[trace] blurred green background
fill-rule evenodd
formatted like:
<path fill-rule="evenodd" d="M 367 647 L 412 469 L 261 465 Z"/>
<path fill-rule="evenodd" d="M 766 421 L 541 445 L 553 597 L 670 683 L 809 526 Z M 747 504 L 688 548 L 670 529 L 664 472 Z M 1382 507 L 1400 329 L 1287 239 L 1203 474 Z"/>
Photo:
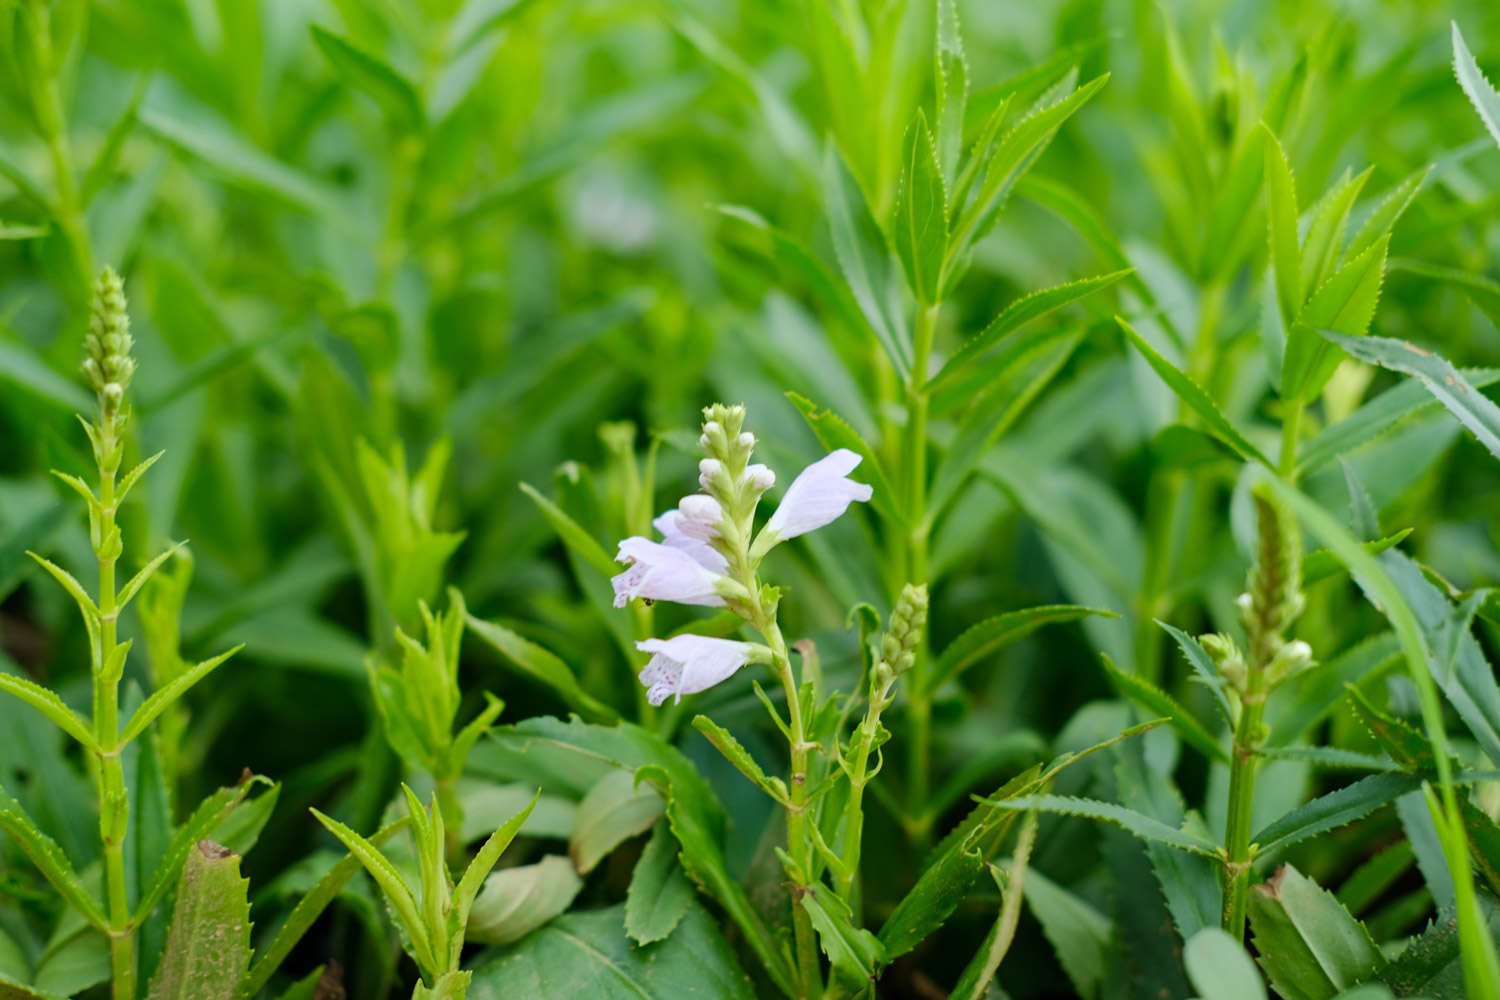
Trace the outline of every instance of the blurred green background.
<path fill-rule="evenodd" d="M 88 467 L 74 412 L 90 405 L 78 374 L 89 275 L 109 263 L 126 277 L 141 367 L 133 389 L 137 456 L 167 451 L 124 516 L 131 564 L 170 539 L 190 538 L 195 580 L 182 618 L 186 656 L 244 641 L 246 650 L 193 695 L 192 758 L 206 790 L 250 768 L 288 781 L 273 829 L 247 864 L 253 879 L 276 873 L 316 838 L 302 806 L 350 792 L 373 744 L 364 655 L 390 643 L 390 613 L 359 572 L 358 524 L 373 515 L 356 474 L 356 440 L 406 449 L 412 467 L 443 437 L 454 449 L 434 522 L 466 534 L 447 574 L 479 616 L 502 620 L 559 653 L 603 699 L 625 709 L 636 697 L 617 629 L 588 596 L 522 481 L 558 498 L 609 550 L 646 509 L 664 509 L 692 485 L 697 409 L 714 399 L 742 402 L 783 484 L 820 449 L 786 391 L 831 407 L 868 435 L 884 424 L 878 345 L 856 344 L 816 292 L 775 261 L 768 222 L 831 262 L 819 170 L 826 142 L 839 147 L 879 216 L 895 194 L 890 148 L 916 103 L 930 106 L 931 11 L 923 4 L 846 3 L 908 22 L 868 102 L 840 100 L 799 3 L 368 0 L 0 0 L 0 645 L 9 661 L 74 698 L 87 697 L 86 640 L 67 601 L 22 555 L 34 548 L 83 573 L 91 558 L 78 504 L 45 472 Z M 1500 278 L 1500 157 L 1452 77 L 1448 20 L 1458 20 L 1481 65 L 1500 70 L 1500 7 L 1490 2 L 976 2 L 959 3 L 975 107 L 991 87 L 1038 68 L 1043 86 L 1073 65 L 1110 83 L 1059 135 L 978 251 L 938 334 L 943 356 L 1025 292 L 1113 269 L 1123 253 L 1156 303 L 1123 286 L 1087 300 L 1083 344 L 994 458 L 1043 483 L 1120 567 L 1133 567 L 1171 397 L 1121 345 L 1112 314 L 1165 315 L 1184 330 L 1206 323 L 1222 347 L 1205 382 L 1227 412 L 1274 437 L 1257 337 L 1266 221 L 1258 199 L 1224 229 L 1203 230 L 1229 149 L 1281 89 L 1291 109 L 1282 138 L 1305 203 L 1345 171 L 1374 167 L 1366 193 L 1382 192 L 1429 162 L 1438 166 L 1396 230 L 1375 332 L 1431 345 L 1460 366 L 1500 365 L 1500 287 L 1473 278 Z M 934 646 L 999 610 L 1064 599 L 1129 609 L 1130 596 L 1082 593 L 1075 552 L 992 480 L 978 480 L 934 537 Z M 1460 588 L 1497 579 L 1496 468 L 1452 421 L 1432 415 L 1394 432 L 1429 460 L 1392 462 L 1377 440 L 1356 458 L 1389 524 L 1416 528 L 1409 547 Z M 946 711 L 948 774 L 1006 734 L 1012 756 L 1049 744 L 1082 703 L 1109 692 L 1089 647 L 1131 646 L 1128 623 L 1041 633 Z M 894 596 L 869 529 L 854 519 L 778 558 L 793 630 L 825 640 L 830 661 L 849 660 L 846 608 Z M 1174 567 L 1186 584 L 1149 611 L 1191 628 L 1227 604 L 1243 575 L 1227 519 L 1231 479 L 1198 497 L 1203 529 Z M 464 677 L 505 697 L 507 721 L 564 706 L 475 646 Z M 1388 382 L 1345 370 L 1325 402 L 1327 420 Z M 656 499 L 629 496 L 631 476 L 656 438 Z M 721 721 L 751 718 L 755 702 L 740 688 L 719 700 Z M 1215 239 L 1244 249 L 1235 268 L 1210 274 Z M 1148 643 L 1149 673 L 1176 672 L 1175 660 Z M 1367 621 L 1325 621 L 1331 634 L 1355 639 Z M 1337 468 L 1311 487 L 1336 498 Z"/>

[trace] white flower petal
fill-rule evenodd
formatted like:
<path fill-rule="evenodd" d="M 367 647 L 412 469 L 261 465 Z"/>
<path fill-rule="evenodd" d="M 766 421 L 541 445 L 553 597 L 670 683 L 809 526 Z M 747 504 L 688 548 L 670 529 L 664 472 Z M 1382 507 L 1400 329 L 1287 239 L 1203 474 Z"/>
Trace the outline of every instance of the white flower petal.
<path fill-rule="evenodd" d="M 868 501 L 874 492 L 871 486 L 846 478 L 861 461 L 861 456 L 849 449 L 838 449 L 804 469 L 792 483 L 766 526 L 778 540 L 789 539 L 824 526 L 841 516 L 853 501 Z"/>
<path fill-rule="evenodd" d="M 724 602 L 716 588 L 723 575 L 680 547 L 658 543 L 636 535 L 621 542 L 616 560 L 628 564 L 629 569 L 611 579 L 615 594 L 615 607 L 624 607 L 631 598 L 642 598 L 713 607 L 723 606 Z M 723 558 L 704 544 L 705 549 L 723 564 Z"/>
<path fill-rule="evenodd" d="M 671 694 L 679 701 L 682 695 L 700 692 L 730 677 L 749 660 L 753 648 L 749 643 L 687 634 L 683 634 L 667 639 L 649 639 L 636 643 L 639 649 L 654 655 L 638 676 L 641 683 L 647 687 L 648 702 L 658 706 Z"/>

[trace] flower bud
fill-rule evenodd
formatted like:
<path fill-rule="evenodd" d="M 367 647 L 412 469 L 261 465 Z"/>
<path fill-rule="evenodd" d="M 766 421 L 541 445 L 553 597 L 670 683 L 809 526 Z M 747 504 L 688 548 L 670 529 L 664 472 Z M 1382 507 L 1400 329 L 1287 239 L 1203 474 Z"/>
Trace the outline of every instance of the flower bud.
<path fill-rule="evenodd" d="M 83 370 L 90 385 L 100 395 L 107 414 L 113 415 L 118 410 L 135 370 L 135 362 L 130 356 L 134 341 L 130 334 L 126 300 L 121 279 L 112 269 L 106 268 L 96 281 L 89 325 L 85 340 L 85 360 Z"/>
<path fill-rule="evenodd" d="M 706 491 L 710 491 L 716 479 L 722 478 L 724 469 L 723 463 L 717 459 L 707 458 L 700 461 L 699 465 L 700 473 L 699 481 L 702 488 Z"/>
<path fill-rule="evenodd" d="M 747 467 L 745 475 L 747 482 L 756 493 L 763 493 L 772 487 L 775 482 L 774 472 L 764 465 L 758 463 Z"/>

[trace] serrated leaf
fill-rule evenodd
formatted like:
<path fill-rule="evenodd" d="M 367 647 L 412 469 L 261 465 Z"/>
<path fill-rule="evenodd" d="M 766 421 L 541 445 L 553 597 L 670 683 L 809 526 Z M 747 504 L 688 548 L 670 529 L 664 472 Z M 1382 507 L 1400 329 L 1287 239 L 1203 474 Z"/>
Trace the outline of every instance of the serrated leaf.
<path fill-rule="evenodd" d="M 340 79 L 348 86 L 374 99 L 398 129 L 420 129 L 425 121 L 421 97 L 412 83 L 383 60 L 345 38 L 314 24 L 310 29 L 315 43 Z"/>
<path fill-rule="evenodd" d="M 1284 151 L 1276 137 L 1268 129 L 1264 148 L 1270 257 L 1277 299 L 1284 327 L 1289 329 L 1303 306 L 1302 261 L 1298 235 L 1298 211 L 1294 178 Z"/>
<path fill-rule="evenodd" d="M 890 226 L 890 240 L 905 270 L 909 284 L 917 300 L 926 307 L 940 299 L 943 260 L 947 249 L 947 196 L 936 146 L 923 113 L 919 110 L 916 119 L 909 128 L 902 152 L 902 174 Z"/>
<path fill-rule="evenodd" d="M 936 145 L 945 183 L 951 184 L 955 176 L 963 145 L 966 104 L 969 85 L 969 71 L 963 48 L 960 26 L 955 0 L 936 0 L 936 58 L 935 62 L 937 90 Z"/>
<path fill-rule="evenodd" d="M 865 929 L 855 927 L 848 907 L 825 882 L 818 881 L 801 898 L 801 904 L 807 912 L 818 935 L 820 947 L 828 958 L 835 978 L 857 992 L 871 988 L 879 969 L 886 963 L 885 950 L 879 938 Z"/>
<path fill-rule="evenodd" d="M 1451 22 L 1454 69 L 1459 83 L 1493 138 L 1500 145 L 1500 94 L 1487 80 L 1467 46 L 1456 22 Z"/>
<path fill-rule="evenodd" d="M 313 809 L 313 816 L 343 843 L 365 868 L 394 912 L 411 943 L 414 958 L 422 969 L 431 969 L 440 967 L 424 921 L 419 913 L 415 897 L 398 870 L 371 842 L 343 824 Z"/>
<path fill-rule="evenodd" d="M 665 824 L 658 823 L 633 871 L 627 892 L 625 907 L 625 930 L 637 944 L 648 944 L 668 937 L 686 914 L 693 901 L 694 892 L 677 861 L 677 844 Z"/>
<path fill-rule="evenodd" d="M 106 919 L 99 904 L 84 886 L 60 846 L 39 829 L 17 801 L 0 785 L 0 831 L 4 831 L 32 862 L 63 899 L 90 924 L 101 929 L 106 926 Z"/>
<path fill-rule="evenodd" d="M 1184 741 L 1209 758 L 1229 763 L 1229 753 L 1215 737 L 1180 703 L 1166 692 L 1141 677 L 1121 671 L 1106 654 L 1100 658 L 1111 682 L 1122 696 L 1136 702 L 1159 716 L 1167 717 L 1171 726 Z"/>
<path fill-rule="evenodd" d="M 1224 682 L 1212 658 L 1197 639 L 1165 622 L 1157 621 L 1158 625 L 1166 631 L 1177 643 L 1201 683 L 1213 693 L 1225 723 L 1233 725 L 1234 715 L 1224 688 Z"/>
<path fill-rule="evenodd" d="M 88 750 L 97 750 L 98 744 L 89 725 L 70 708 L 52 691 L 24 677 L 0 671 L 0 692 L 7 693 L 35 709 Z"/>
<path fill-rule="evenodd" d="M 1268 468 L 1272 467 L 1269 459 L 1226 418 L 1206 391 L 1164 357 L 1123 318 L 1116 317 L 1116 321 L 1142 356 L 1173 393 L 1202 419 L 1208 430 L 1246 460 L 1257 461 Z"/>
<path fill-rule="evenodd" d="M 1349 243 L 1343 254 L 1346 259 L 1356 257 L 1381 238 L 1388 235 L 1418 193 L 1433 169 L 1430 164 L 1416 170 L 1391 189 L 1371 212 Z"/>
<path fill-rule="evenodd" d="M 1003 338 L 1028 324 L 1133 274 L 1132 270 L 1127 268 L 1034 292 L 1013 302 L 978 334 L 966 342 L 927 384 L 929 392 L 942 388 L 966 372 L 977 358 L 997 345 Z"/>
<path fill-rule="evenodd" d="M 1325 283 L 1338 259 L 1350 210 L 1374 168 L 1368 168 L 1360 174 L 1351 178 L 1347 172 L 1333 188 L 1326 192 L 1313 209 L 1302 251 L 1301 287 L 1305 289 L 1317 289 Z"/>
<path fill-rule="evenodd" d="M 1283 866 L 1271 880 L 1252 889 L 1249 902 L 1249 915 L 1256 948 L 1274 988 L 1286 1000 L 1329 1000 L 1343 990 L 1372 978 L 1385 963 L 1364 925 L 1353 918 L 1335 897 L 1289 865 Z"/>
<path fill-rule="evenodd" d="M 1259 846 L 1257 857 L 1270 856 L 1289 845 L 1360 819 L 1397 798 L 1420 787 L 1421 780 L 1411 775 L 1394 773 L 1382 773 L 1363 778 L 1345 787 L 1311 801 L 1274 821 L 1254 834 L 1251 841 Z"/>
<path fill-rule="evenodd" d="M 142 891 L 134 918 L 139 923 L 146 919 L 179 878 L 192 849 L 199 841 L 207 839 L 247 796 L 257 783 L 271 783 L 257 776 L 233 786 L 221 788 L 203 799 L 185 823 L 176 830 L 147 886 Z"/>
<path fill-rule="evenodd" d="M 164 686 L 153 693 L 132 715 L 119 737 L 118 745 L 126 745 L 141 735 L 154 720 L 192 687 L 220 665 L 238 652 L 244 646 L 236 646 L 210 659 L 199 663 L 176 676 Z"/>
<path fill-rule="evenodd" d="M 773 799 L 784 805 L 790 805 L 785 783 L 779 779 L 769 777 L 761 766 L 730 732 L 714 723 L 705 716 L 699 715 L 692 720 L 692 725 L 738 770 Z"/>
<path fill-rule="evenodd" d="M 1427 391 L 1455 416 L 1495 457 L 1500 458 L 1500 407 L 1470 384 L 1455 367 L 1438 355 L 1407 342 L 1378 337 L 1351 337 L 1329 330 L 1318 330 L 1321 335 L 1359 360 L 1416 377 Z"/>
<path fill-rule="evenodd" d="M 571 861 L 562 855 L 548 855 L 539 862 L 502 869 L 489 875 L 470 909 L 466 926 L 466 940 L 472 943 L 502 945 L 519 940 L 566 911 L 583 887 L 583 882 Z"/>
<path fill-rule="evenodd" d="M 1000 801 L 988 800 L 991 805 L 1004 810 L 1024 810 L 1034 808 L 1042 812 L 1062 815 L 1086 817 L 1116 824 L 1142 839 L 1158 842 L 1177 849 L 1212 857 L 1218 857 L 1219 847 L 1205 838 L 1181 829 L 1176 829 L 1137 811 L 1116 804 L 1085 798 L 1054 795 L 1035 795 Z"/>
<path fill-rule="evenodd" d="M 149 1000 L 233 1000 L 250 964 L 249 882 L 239 873 L 239 856 L 219 845 L 207 840 L 199 842 L 190 853 L 178 889 L 165 951 L 149 991 Z"/>
<path fill-rule="evenodd" d="M 1318 331 L 1329 330 L 1349 336 L 1364 336 L 1371 321 L 1381 292 L 1389 237 L 1384 237 L 1344 265 L 1313 293 L 1289 330 L 1282 375 L 1283 399 L 1309 401 L 1321 391 L 1341 359 Z"/>
<path fill-rule="evenodd" d="M 468 922 L 472 907 L 495 866 L 504 852 L 519 832 L 540 799 L 539 789 L 524 808 L 508 819 L 490 835 L 472 859 L 452 894 L 449 934 L 454 953 L 449 956 L 451 964 L 456 965 L 459 958 L 457 951 L 461 946 L 464 928 Z M 434 833 L 433 855 L 441 857 L 441 837 Z M 440 812 L 435 818 L 441 819 Z"/>

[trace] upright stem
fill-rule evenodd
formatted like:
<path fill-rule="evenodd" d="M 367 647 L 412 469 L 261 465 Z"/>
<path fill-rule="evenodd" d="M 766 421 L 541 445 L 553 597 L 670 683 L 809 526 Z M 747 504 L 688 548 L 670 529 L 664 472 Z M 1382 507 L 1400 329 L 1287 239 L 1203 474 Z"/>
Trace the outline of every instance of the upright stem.
<path fill-rule="evenodd" d="M 54 208 L 57 221 L 74 252 L 80 280 L 85 289 L 92 271 L 91 248 L 75 181 L 72 157 L 67 135 L 66 121 L 57 80 L 60 69 L 52 43 L 50 17 L 47 7 L 39 5 L 35 9 L 35 45 L 43 79 L 35 82 L 34 101 L 41 133 L 47 145 L 52 163 L 57 202 Z"/>
<path fill-rule="evenodd" d="M 796 680 L 790 664 L 786 643 L 775 617 L 771 614 L 758 624 L 772 651 L 772 665 L 784 687 L 788 708 L 790 736 L 790 787 L 787 814 L 788 852 L 797 870 L 809 879 L 813 877 L 813 843 L 806 829 L 807 815 L 808 752 L 812 747 L 806 739 Z M 821 969 L 817 944 L 809 916 L 800 899 L 811 888 L 805 884 L 796 884 L 792 890 L 793 919 L 798 981 L 805 1000 L 819 996 L 822 990 Z"/>
<path fill-rule="evenodd" d="M 906 457 L 907 514 L 909 521 L 907 580 L 919 586 L 928 582 L 928 538 L 930 526 L 927 509 L 927 422 L 929 401 L 926 383 L 937 322 L 941 309 L 941 302 L 919 308 L 914 336 L 914 356 L 912 373 L 907 387 L 908 417 Z M 925 685 L 926 645 L 925 637 L 917 649 L 910 682 L 907 686 L 910 733 L 908 768 L 910 830 L 919 845 L 927 839 L 933 819 L 928 810 L 929 785 L 931 766 L 931 708 Z"/>
<path fill-rule="evenodd" d="M 1300 437 L 1300 428 L 1304 405 L 1301 401 L 1287 401 L 1288 409 L 1283 419 L 1281 450 L 1279 462 L 1279 471 L 1282 478 L 1289 482 L 1295 482 L 1295 475 L 1298 444 Z"/>
<path fill-rule="evenodd" d="M 100 836 L 104 853 L 113 993 L 115 1000 L 135 1000 L 135 968 L 131 919 L 125 879 L 124 842 L 128 826 L 129 808 L 121 759 L 118 694 L 120 664 L 114 663 L 118 640 L 118 612 L 115 573 L 118 554 L 115 493 L 118 461 L 113 414 L 103 413 L 99 424 L 104 462 L 100 468 L 99 602 L 101 623 L 100 646 L 94 666 L 96 736 L 101 749 L 99 774 Z"/>
<path fill-rule="evenodd" d="M 880 689 L 872 693 L 869 710 L 857 731 L 852 765 L 849 771 L 849 792 L 845 807 L 844 831 L 841 852 L 846 871 L 838 878 L 837 888 L 842 899 L 849 904 L 858 924 L 860 915 L 859 894 L 859 869 L 862 850 L 863 793 L 869 781 L 869 759 L 880 729 L 881 706 L 889 702 L 891 684 L 887 683 Z"/>
<path fill-rule="evenodd" d="M 1229 798 L 1226 831 L 1227 860 L 1224 871 L 1224 929 L 1237 941 L 1243 939 L 1251 866 L 1250 841 L 1255 774 L 1258 764 L 1258 747 L 1266 693 L 1263 686 L 1263 672 L 1252 667 L 1250 691 L 1245 696 L 1232 750 Z"/>

